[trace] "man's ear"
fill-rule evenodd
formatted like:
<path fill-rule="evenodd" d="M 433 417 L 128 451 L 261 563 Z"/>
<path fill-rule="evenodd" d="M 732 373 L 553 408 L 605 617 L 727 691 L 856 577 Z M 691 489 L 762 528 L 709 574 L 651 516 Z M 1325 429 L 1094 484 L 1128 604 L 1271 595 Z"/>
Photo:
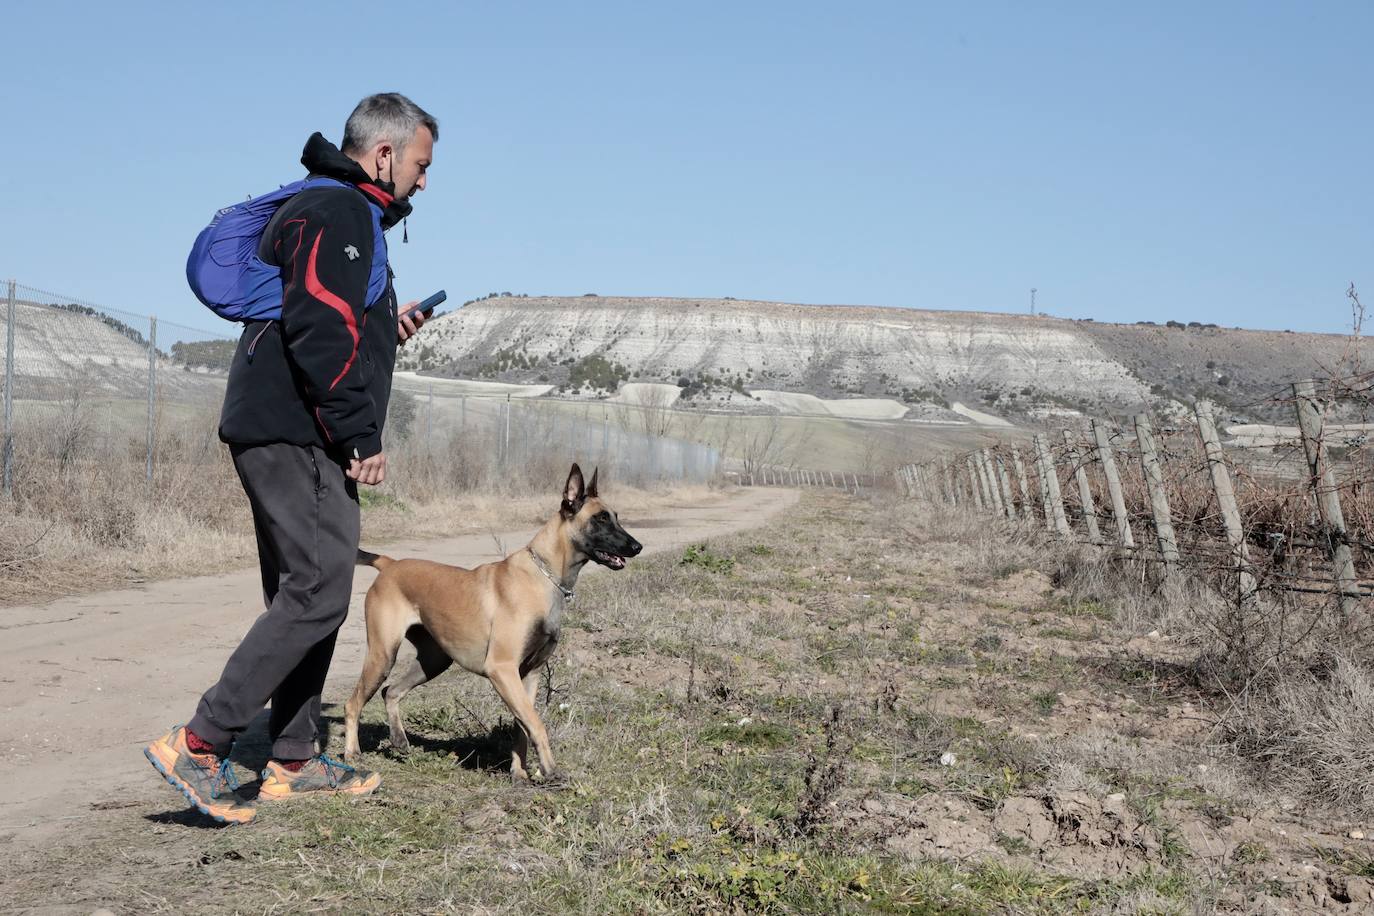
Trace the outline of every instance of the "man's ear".
<path fill-rule="evenodd" d="M 590 482 L 587 486 L 585 494 L 587 498 L 594 498 L 598 497 L 598 484 L 599 468 L 595 468 Z"/>
<path fill-rule="evenodd" d="M 563 490 L 563 496 L 560 511 L 564 518 L 571 518 L 580 510 L 586 497 L 586 490 L 582 473 L 578 464 L 573 463 Z"/>
<path fill-rule="evenodd" d="M 377 180 L 389 181 L 391 172 L 394 166 L 395 149 L 390 143 L 379 143 L 374 149 L 374 160 L 377 173 Z"/>

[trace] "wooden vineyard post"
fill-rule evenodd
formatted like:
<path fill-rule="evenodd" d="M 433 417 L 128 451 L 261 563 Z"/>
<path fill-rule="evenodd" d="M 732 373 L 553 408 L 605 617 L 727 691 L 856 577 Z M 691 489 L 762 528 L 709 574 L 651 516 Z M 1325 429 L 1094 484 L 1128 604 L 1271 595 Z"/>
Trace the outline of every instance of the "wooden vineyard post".
<path fill-rule="evenodd" d="M 1161 468 L 1150 420 L 1148 414 L 1138 414 L 1134 419 L 1143 472 L 1151 500 L 1152 514 L 1160 553 L 1167 573 L 1173 572 L 1178 566 L 1179 554 Z"/>
<path fill-rule="evenodd" d="M 1120 478 L 1107 432 L 1103 425 L 1094 420 L 1091 424 L 1099 457 L 1107 482 L 1117 533 L 1117 539 L 1120 546 L 1127 549 L 1134 549 L 1135 545 L 1127 514 Z"/>
<path fill-rule="evenodd" d="M 972 491 L 974 503 L 979 510 L 983 510 L 985 508 L 983 499 L 980 488 L 980 482 L 973 455 L 969 453 L 966 457 L 965 461 L 969 479 L 970 490 Z"/>
<path fill-rule="evenodd" d="M 1053 529 L 1064 539 L 1071 539 L 1071 533 L 1064 510 L 1061 491 L 1053 458 L 1044 435 L 1037 435 L 1033 438 L 1037 452 L 1037 462 L 1048 503 L 1047 518 L 1052 519 Z"/>
<path fill-rule="evenodd" d="M 1243 604 L 1253 600 L 1257 590 L 1257 584 L 1250 570 L 1241 521 L 1230 477 L 1225 463 L 1223 450 L 1214 424 L 1210 401 L 1197 401 L 1195 412 L 1215 492 L 1221 512 L 1228 542 L 1238 576 L 1239 600 Z"/>
<path fill-rule="evenodd" d="M 1033 460 L 1036 471 L 1037 483 L 1041 504 L 1041 515 L 1047 531 L 1054 532 L 1054 520 L 1051 505 L 1048 485 L 1045 479 L 1044 467 L 1040 459 L 1040 443 L 1037 439 L 1033 439 Z"/>
<path fill-rule="evenodd" d="M 1028 520 L 1034 521 L 1035 516 L 1034 503 L 1029 486 L 1024 464 L 1017 448 L 1013 445 L 1011 452 L 1013 462 L 1022 496 L 1022 509 L 1024 517 Z"/>
<path fill-rule="evenodd" d="M 1346 621 L 1354 613 L 1358 587 L 1342 509 L 1334 474 L 1323 452 L 1323 432 L 1324 418 L 1316 399 L 1315 384 L 1310 380 L 1294 383 L 1293 389 L 1301 436 L 1310 474 L 1310 480 L 1322 520 L 1328 551 L 1331 558 L 1341 614 Z"/>
<path fill-rule="evenodd" d="M 992 460 L 988 448 L 979 449 L 980 470 L 982 470 L 988 489 L 991 495 L 991 503 L 994 512 L 999 515 L 1004 515 L 1005 511 Z"/>
<path fill-rule="evenodd" d="M 993 454 L 992 458 L 998 477 L 1004 504 L 1005 514 L 1010 519 L 1016 519 L 1017 513 L 1010 478 L 1006 465 L 1000 454 Z"/>
<path fill-rule="evenodd" d="M 1071 430 L 1064 429 L 1062 433 L 1066 447 L 1071 449 L 1070 458 L 1074 468 L 1081 506 L 1090 543 L 1101 545 L 1102 541 L 1097 516 L 1086 467 L 1086 453 L 1078 448 Z"/>

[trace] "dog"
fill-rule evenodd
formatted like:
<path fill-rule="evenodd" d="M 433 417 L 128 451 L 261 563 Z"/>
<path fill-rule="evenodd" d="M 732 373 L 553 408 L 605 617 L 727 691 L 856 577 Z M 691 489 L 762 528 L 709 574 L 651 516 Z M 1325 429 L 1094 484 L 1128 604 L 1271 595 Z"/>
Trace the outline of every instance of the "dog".
<path fill-rule="evenodd" d="M 355 759 L 359 752 L 358 722 L 361 711 L 393 669 L 402 639 L 408 639 L 418 652 L 413 665 L 382 690 L 394 749 L 404 753 L 409 747 L 398 704 L 410 690 L 437 677 L 456 661 L 464 670 L 486 677 L 519 723 L 511 761 L 512 782 L 530 782 L 527 757 L 530 740 L 534 742 L 544 780 L 559 778 L 545 728 L 533 704 L 539 671 L 557 647 L 564 610 L 571 602 L 580 572 L 589 561 L 616 571 L 624 568 L 628 559 L 640 553 L 643 546 L 621 527 L 616 512 L 598 497 L 598 470 L 587 484 L 575 462 L 564 485 L 560 508 L 525 547 L 502 560 L 467 569 L 424 560 L 388 558 L 359 550 L 358 563 L 376 568 L 380 573 L 365 597 L 367 655 L 359 681 L 345 708 L 345 760 Z"/>

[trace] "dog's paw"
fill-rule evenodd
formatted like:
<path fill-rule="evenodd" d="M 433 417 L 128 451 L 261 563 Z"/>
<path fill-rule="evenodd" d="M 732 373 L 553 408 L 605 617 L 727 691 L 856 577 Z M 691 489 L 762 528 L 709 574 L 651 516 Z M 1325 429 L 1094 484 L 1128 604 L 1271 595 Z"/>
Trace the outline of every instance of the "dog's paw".
<path fill-rule="evenodd" d="M 512 786 L 516 788 L 528 788 L 534 785 L 528 774 L 521 770 L 512 769 L 510 773 L 510 778 Z"/>
<path fill-rule="evenodd" d="M 560 769 L 544 777 L 538 784 L 538 788 L 554 791 L 565 791 L 570 789 L 574 786 L 574 781 L 567 771 Z"/>

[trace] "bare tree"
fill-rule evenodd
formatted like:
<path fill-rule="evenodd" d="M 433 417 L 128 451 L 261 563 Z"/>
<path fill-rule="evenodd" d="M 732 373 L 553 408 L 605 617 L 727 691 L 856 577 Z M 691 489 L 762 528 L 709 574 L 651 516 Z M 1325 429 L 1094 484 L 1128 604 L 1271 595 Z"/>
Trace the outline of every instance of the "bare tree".
<path fill-rule="evenodd" d="M 669 435 L 673 425 L 675 412 L 673 404 L 677 397 L 677 392 L 665 386 L 646 387 L 640 401 L 639 419 L 642 431 L 649 436 L 662 437 Z"/>

